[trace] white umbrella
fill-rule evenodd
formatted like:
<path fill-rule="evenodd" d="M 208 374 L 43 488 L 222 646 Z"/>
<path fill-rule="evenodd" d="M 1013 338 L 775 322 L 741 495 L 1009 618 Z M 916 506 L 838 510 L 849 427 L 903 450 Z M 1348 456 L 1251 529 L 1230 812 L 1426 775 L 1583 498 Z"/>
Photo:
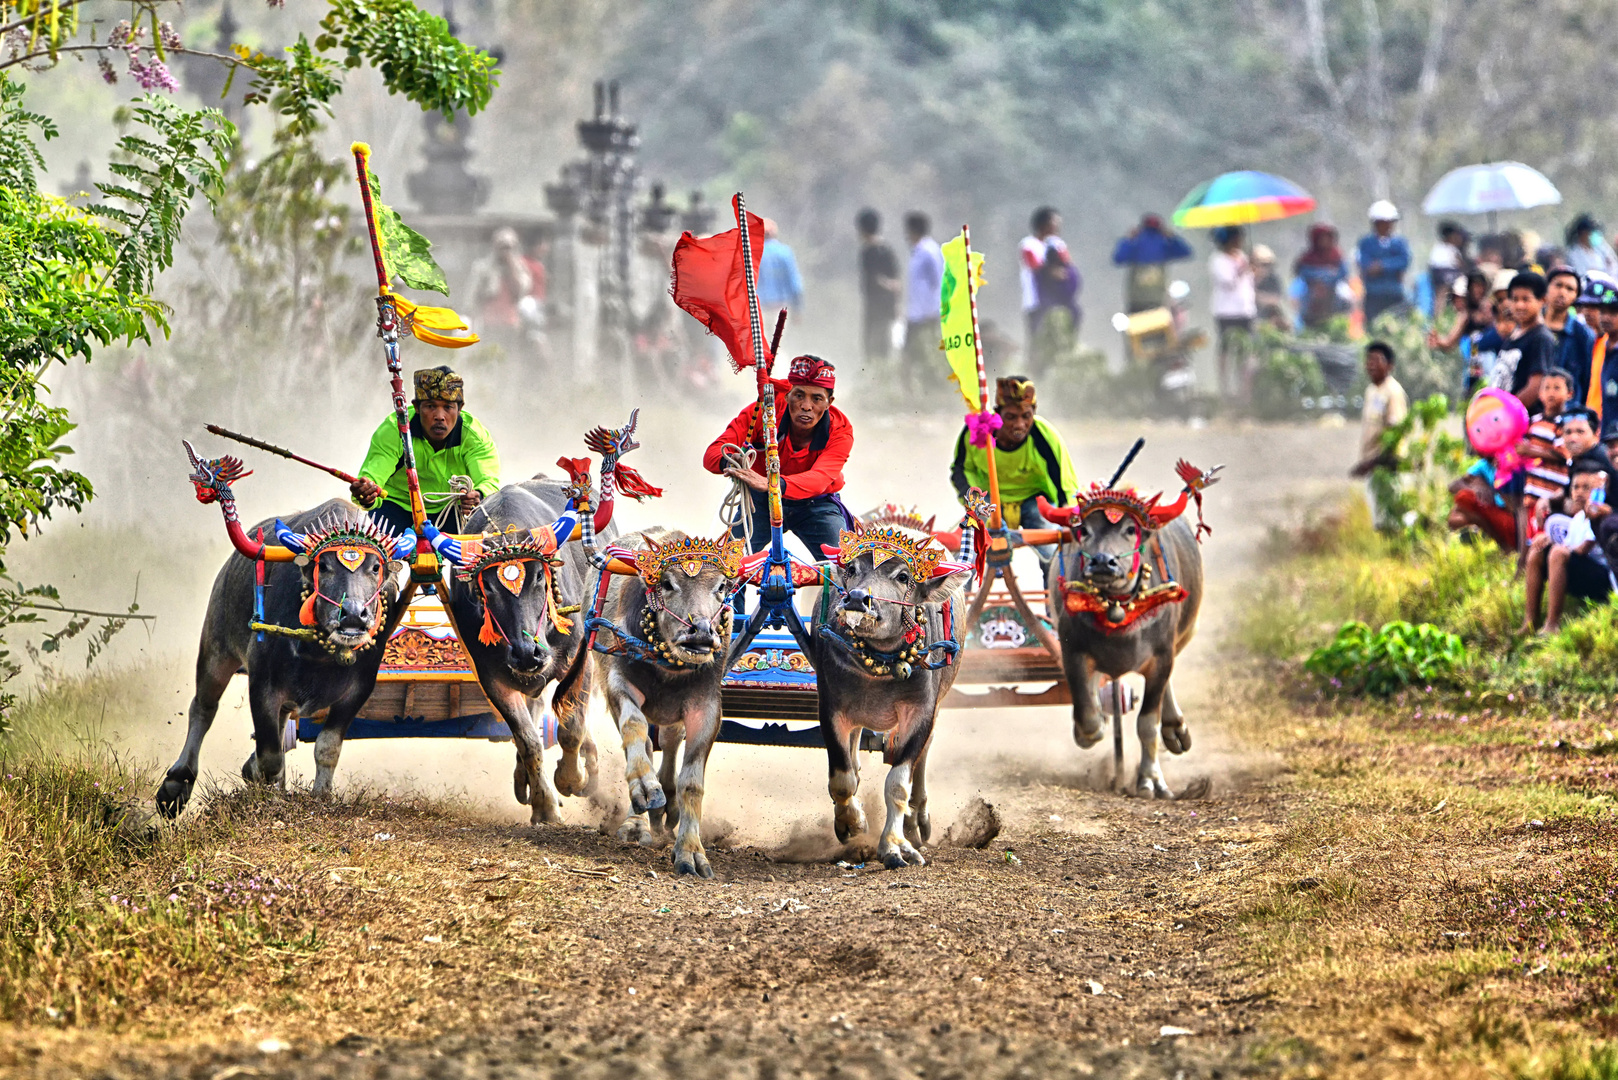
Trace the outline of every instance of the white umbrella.
<path fill-rule="evenodd" d="M 1459 167 L 1444 175 L 1425 196 L 1421 206 L 1426 215 L 1486 213 L 1490 215 L 1490 229 L 1494 229 L 1494 214 L 1501 210 L 1516 210 L 1561 203 L 1562 197 L 1555 185 L 1540 172 L 1519 162 L 1507 161 Z"/>

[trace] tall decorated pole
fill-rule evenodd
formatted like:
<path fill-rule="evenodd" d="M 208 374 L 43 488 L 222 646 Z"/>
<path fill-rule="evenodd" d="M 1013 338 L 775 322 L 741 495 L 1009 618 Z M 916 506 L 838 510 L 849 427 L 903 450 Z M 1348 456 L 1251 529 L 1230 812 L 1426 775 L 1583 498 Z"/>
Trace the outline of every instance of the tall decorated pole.
<path fill-rule="evenodd" d="M 419 583 L 438 582 L 440 575 L 438 558 L 426 536 L 426 512 L 419 481 L 403 381 L 399 345 L 401 331 L 441 348 L 460 348 L 479 341 L 477 334 L 453 337 L 441 331 L 467 330 L 466 322 L 451 309 L 418 305 L 393 291 L 392 279 L 395 275 L 408 286 L 447 294 L 448 288 L 442 271 L 429 255 L 430 242 L 404 224 L 395 211 L 379 202 L 379 184 L 370 167 L 370 147 L 361 141 L 351 144 L 377 279 L 378 334 L 384 345 L 397 427 L 402 446 L 402 464 L 406 472 L 412 520 L 419 541 L 412 567 L 412 581 Z"/>
<path fill-rule="evenodd" d="M 775 564 L 784 560 L 783 515 L 779 450 L 775 435 L 777 424 L 774 385 L 770 376 L 772 358 L 766 354 L 763 343 L 762 322 L 752 255 L 751 231 L 747 226 L 745 199 L 741 192 L 736 194 L 736 202 L 749 321 L 759 397 L 759 412 L 765 451 L 769 510 L 772 533 L 771 560 Z"/>
<path fill-rule="evenodd" d="M 973 265 L 973 256 L 968 226 L 963 223 L 961 237 L 968 271 L 966 275 L 966 291 L 970 316 L 971 338 L 977 378 L 980 416 L 990 415 L 987 381 L 976 306 L 977 274 Z M 992 430 L 986 455 L 991 507 L 990 530 L 999 529 L 1001 522 L 1000 498 Z"/>

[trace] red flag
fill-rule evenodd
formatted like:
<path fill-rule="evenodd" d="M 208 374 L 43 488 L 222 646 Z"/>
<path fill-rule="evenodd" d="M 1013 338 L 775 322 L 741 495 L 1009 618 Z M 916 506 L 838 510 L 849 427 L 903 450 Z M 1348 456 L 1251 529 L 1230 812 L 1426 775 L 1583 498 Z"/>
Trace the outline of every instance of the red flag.
<path fill-rule="evenodd" d="M 671 294 L 677 305 L 702 323 L 727 346 L 735 370 L 754 365 L 755 359 L 742 256 L 739 208 L 733 196 L 733 210 L 737 211 L 738 228 L 700 239 L 685 231 L 674 247 Z M 764 242 L 763 220 L 750 212 L 746 214 L 755 283 Z M 767 342 L 763 348 L 768 360 Z"/>

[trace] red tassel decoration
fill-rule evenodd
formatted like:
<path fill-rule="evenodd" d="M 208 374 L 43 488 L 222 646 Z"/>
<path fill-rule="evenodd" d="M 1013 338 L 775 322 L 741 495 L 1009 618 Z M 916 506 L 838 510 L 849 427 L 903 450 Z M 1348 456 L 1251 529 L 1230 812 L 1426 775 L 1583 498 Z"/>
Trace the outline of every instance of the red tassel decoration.
<path fill-rule="evenodd" d="M 316 617 L 314 611 L 317 593 L 311 592 L 300 609 L 299 618 L 301 626 L 312 627 L 316 625 Z"/>
<path fill-rule="evenodd" d="M 485 602 L 485 613 L 478 637 L 479 642 L 486 646 L 496 646 L 501 639 L 492 619 L 492 614 Z"/>

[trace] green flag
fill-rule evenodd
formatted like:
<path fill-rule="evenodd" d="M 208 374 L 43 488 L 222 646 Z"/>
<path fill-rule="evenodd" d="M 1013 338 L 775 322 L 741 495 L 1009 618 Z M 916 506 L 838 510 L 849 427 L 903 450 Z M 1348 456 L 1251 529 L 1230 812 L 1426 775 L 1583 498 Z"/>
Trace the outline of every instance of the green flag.
<path fill-rule="evenodd" d="M 969 408 L 974 412 L 980 411 L 977 344 L 975 340 L 969 287 L 973 291 L 984 283 L 982 253 L 973 252 L 971 256 L 972 281 L 968 283 L 965 238 L 959 236 L 940 246 L 945 260 L 941 290 L 941 347 L 946 355 L 951 381 L 955 382 Z"/>

